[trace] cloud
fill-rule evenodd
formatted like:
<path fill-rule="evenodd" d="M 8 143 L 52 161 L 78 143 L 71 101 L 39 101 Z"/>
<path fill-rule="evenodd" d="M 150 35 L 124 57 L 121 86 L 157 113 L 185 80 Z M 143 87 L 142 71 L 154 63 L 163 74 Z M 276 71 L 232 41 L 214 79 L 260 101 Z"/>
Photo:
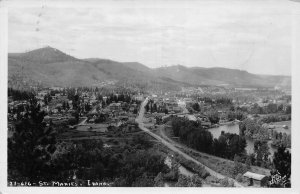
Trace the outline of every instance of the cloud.
<path fill-rule="evenodd" d="M 243 3 L 233 0 L 230 5 L 217 1 L 210 2 L 206 1 L 193 1 L 188 3 L 180 2 L 160 2 L 149 4 L 138 3 L 137 1 L 124 3 L 100 3 L 96 6 L 87 7 L 65 6 L 61 7 L 55 6 L 9 7 L 9 52 L 21 52 L 43 46 L 50 45 L 77 57 L 82 58 L 92 57 L 107 58 L 122 61 L 138 61 L 153 67 L 180 63 L 189 66 L 202 66 L 207 67 L 220 66 L 245 69 L 249 71 L 261 73 L 290 74 L 291 18 L 289 7 L 282 3 L 272 3 L 268 1 L 247 1 Z M 258 64 L 264 64 L 264 68 L 260 70 Z"/>

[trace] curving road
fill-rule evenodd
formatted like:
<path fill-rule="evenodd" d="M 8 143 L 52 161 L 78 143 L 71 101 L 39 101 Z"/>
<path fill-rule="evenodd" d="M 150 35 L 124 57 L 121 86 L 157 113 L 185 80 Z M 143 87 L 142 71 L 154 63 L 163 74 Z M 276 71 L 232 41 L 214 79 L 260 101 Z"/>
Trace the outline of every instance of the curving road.
<path fill-rule="evenodd" d="M 185 158 L 192 161 L 197 164 L 204 167 L 211 175 L 216 177 L 220 179 L 226 178 L 227 177 L 215 171 L 204 165 L 198 161 L 187 154 L 178 149 L 177 147 L 164 139 L 158 135 L 152 132 L 144 126 L 143 119 L 145 110 L 145 106 L 148 102 L 148 96 L 143 103 L 141 105 L 138 117 L 137 116 L 136 121 L 138 124 L 139 128 L 156 139 L 163 144 L 173 151 L 179 154 Z M 233 179 L 232 179 L 228 177 L 229 179 L 233 181 L 235 186 L 238 187 L 243 187 L 243 186 Z"/>

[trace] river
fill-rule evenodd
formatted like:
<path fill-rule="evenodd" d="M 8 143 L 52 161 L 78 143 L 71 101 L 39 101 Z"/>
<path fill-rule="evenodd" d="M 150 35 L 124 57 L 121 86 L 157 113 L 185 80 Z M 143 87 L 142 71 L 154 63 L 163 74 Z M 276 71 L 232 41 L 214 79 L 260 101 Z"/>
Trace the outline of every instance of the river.
<path fill-rule="evenodd" d="M 221 134 L 222 130 L 223 131 L 226 133 L 240 134 L 239 133 L 239 124 L 237 123 L 233 123 L 235 124 L 222 125 L 218 127 L 214 128 L 208 129 L 212 134 L 214 138 L 218 138 Z M 247 144 L 246 149 L 247 153 L 250 154 L 254 152 L 254 140 L 250 139 L 247 138 L 246 140 Z M 272 157 L 273 155 L 276 150 L 277 149 L 271 146 L 271 141 L 268 141 L 269 150 L 271 154 Z"/>

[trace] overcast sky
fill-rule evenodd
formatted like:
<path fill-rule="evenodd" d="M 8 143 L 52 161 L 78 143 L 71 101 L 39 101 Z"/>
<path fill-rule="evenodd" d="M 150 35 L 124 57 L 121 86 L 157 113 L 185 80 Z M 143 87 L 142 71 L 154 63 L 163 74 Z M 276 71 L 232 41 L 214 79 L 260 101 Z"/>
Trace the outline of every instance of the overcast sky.
<path fill-rule="evenodd" d="M 292 17 L 289 6 L 285 1 L 266 1 L 248 0 L 242 2 L 234 0 L 226 1 L 200 1 L 167 1 L 163 3 L 159 1 L 121 1 L 104 1 L 100 4 L 88 3 L 79 6 L 75 3 L 69 4 L 61 4 L 37 3 L 33 6 L 10 6 L 9 11 L 8 32 L 9 36 L 8 47 L 9 52 L 23 52 L 49 45 L 78 58 L 105 58 L 120 61 L 135 61 L 140 62 L 150 67 L 157 67 L 181 64 L 187 66 L 212 67 L 225 67 L 246 70 L 252 73 L 291 75 L 291 40 Z"/>

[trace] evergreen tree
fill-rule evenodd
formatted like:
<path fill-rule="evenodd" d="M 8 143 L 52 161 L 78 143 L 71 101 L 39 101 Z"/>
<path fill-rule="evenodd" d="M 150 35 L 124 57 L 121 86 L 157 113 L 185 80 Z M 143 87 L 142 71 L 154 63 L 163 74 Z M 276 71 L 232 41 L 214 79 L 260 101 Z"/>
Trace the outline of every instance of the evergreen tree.
<path fill-rule="evenodd" d="M 157 187 L 163 187 L 164 185 L 163 177 L 161 172 L 159 173 L 158 174 L 155 178 L 154 181 L 154 186 Z"/>
<path fill-rule="evenodd" d="M 145 111 L 148 112 L 150 108 L 149 106 L 149 102 L 145 107 Z"/>
<path fill-rule="evenodd" d="M 266 167 L 268 162 L 268 157 L 270 154 L 268 145 L 266 141 L 261 141 L 257 140 L 256 142 L 255 140 L 254 147 L 254 151 L 256 155 L 256 165 L 259 166 Z"/>
<path fill-rule="evenodd" d="M 284 146 L 280 146 L 277 151 L 277 152 L 274 153 L 274 157 L 273 162 L 275 168 L 282 176 L 286 176 L 287 179 L 289 179 L 291 174 L 291 155 L 288 150 L 287 152 L 286 149 Z"/>
<path fill-rule="evenodd" d="M 16 124 L 15 128 L 15 132 L 12 137 L 8 139 L 8 169 L 10 172 L 14 171 L 23 177 L 30 181 L 34 181 L 41 180 L 41 178 L 45 178 L 49 175 L 49 171 L 50 167 L 49 162 L 52 154 L 56 149 L 56 133 L 51 127 L 47 127 L 43 120 L 44 116 L 44 112 L 40 112 L 39 108 L 35 102 L 35 100 L 30 100 L 31 102 L 30 108 L 23 118 Z M 18 179 L 18 177 L 9 177 L 14 180 Z"/>
<path fill-rule="evenodd" d="M 250 156 L 247 156 L 245 163 L 248 170 L 251 169 L 251 160 Z"/>

